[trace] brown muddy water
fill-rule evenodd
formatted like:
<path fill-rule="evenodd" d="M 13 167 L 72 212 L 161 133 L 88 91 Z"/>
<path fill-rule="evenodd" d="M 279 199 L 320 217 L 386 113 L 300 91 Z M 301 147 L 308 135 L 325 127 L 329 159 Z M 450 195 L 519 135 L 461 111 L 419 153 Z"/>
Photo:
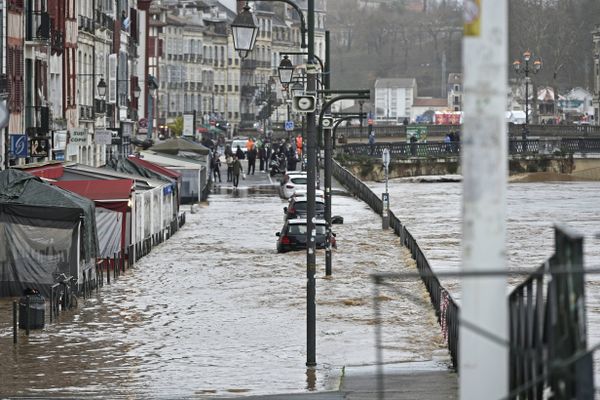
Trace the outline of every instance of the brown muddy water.
<path fill-rule="evenodd" d="M 81 301 L 78 310 L 61 315 L 60 320 L 26 338 L 21 331 L 17 346 L 12 345 L 11 304 L 9 299 L 0 300 L 0 397 L 16 396 L 110 398 L 206 398 L 337 389 L 343 366 L 371 364 L 375 362 L 373 301 L 370 274 L 376 272 L 415 271 L 412 261 L 391 232 L 382 232 L 380 218 L 361 202 L 348 197 L 335 197 L 333 212 L 345 217 L 345 225 L 335 225 L 339 249 L 334 253 L 333 278 L 324 279 L 324 253 L 318 253 L 317 292 L 317 370 L 308 374 L 305 366 L 306 252 L 276 254 L 275 233 L 282 227 L 284 202 L 275 196 L 238 192 L 212 195 L 209 206 L 202 206 L 197 214 L 188 214 L 187 223 L 172 239 L 157 247 L 131 270 L 89 300 Z M 385 362 L 423 362 L 438 370 L 448 368 L 447 352 L 421 282 L 413 279 L 382 291 Z"/>

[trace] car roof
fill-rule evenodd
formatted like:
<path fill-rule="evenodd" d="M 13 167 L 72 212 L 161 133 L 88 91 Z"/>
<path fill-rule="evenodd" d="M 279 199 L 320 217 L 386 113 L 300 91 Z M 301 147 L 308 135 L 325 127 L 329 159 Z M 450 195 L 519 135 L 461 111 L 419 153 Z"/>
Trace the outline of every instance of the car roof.
<path fill-rule="evenodd" d="M 298 203 L 304 201 L 308 201 L 308 197 L 304 196 L 293 196 L 291 197 L 290 198 L 290 204 L 291 202 Z M 322 196 L 316 196 L 315 199 L 316 202 L 321 203 L 325 203 L 325 198 Z"/>
<path fill-rule="evenodd" d="M 306 225 L 307 223 L 307 219 L 303 218 L 299 218 L 301 219 L 295 219 L 289 220 L 286 222 L 290 225 Z M 324 220 L 316 220 L 316 224 L 321 225 L 326 224 L 326 221 Z"/>

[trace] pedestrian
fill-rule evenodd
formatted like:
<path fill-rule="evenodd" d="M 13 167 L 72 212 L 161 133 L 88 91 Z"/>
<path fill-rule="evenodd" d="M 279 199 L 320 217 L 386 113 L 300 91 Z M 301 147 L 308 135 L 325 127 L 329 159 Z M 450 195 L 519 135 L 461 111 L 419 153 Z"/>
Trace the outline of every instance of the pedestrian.
<path fill-rule="evenodd" d="M 211 161 L 211 166 L 213 173 L 213 178 L 216 183 L 217 178 L 218 176 L 219 183 L 221 183 L 220 168 L 221 164 L 220 160 L 220 156 L 218 152 L 216 151 L 215 151 L 212 156 Z"/>
<path fill-rule="evenodd" d="M 290 146 L 287 153 L 287 167 L 288 171 L 294 171 L 296 170 L 297 158 L 297 154 L 295 148 L 294 150 L 294 146 Z"/>
<path fill-rule="evenodd" d="M 301 133 L 298 133 L 296 137 L 296 146 L 297 152 L 299 157 L 302 157 L 303 143 L 303 141 Z"/>
<path fill-rule="evenodd" d="M 417 151 L 417 143 L 418 139 L 417 139 L 416 135 L 411 135 L 410 140 L 410 147 L 412 156 L 415 156 Z"/>
<path fill-rule="evenodd" d="M 259 146 L 258 155 L 260 161 L 260 165 L 259 168 L 261 172 L 265 172 L 266 168 L 267 153 L 266 150 L 265 146 L 267 146 L 263 143 Z"/>
<path fill-rule="evenodd" d="M 444 138 L 445 147 L 445 151 L 448 153 L 449 153 L 453 152 L 452 145 L 452 139 L 453 133 L 451 132 L 449 133 L 447 133 Z"/>
<path fill-rule="evenodd" d="M 247 152 L 248 166 L 248 170 L 247 175 L 251 175 L 250 174 L 254 175 L 255 169 L 255 163 L 257 155 L 257 151 L 256 146 L 253 145 Z"/>
<path fill-rule="evenodd" d="M 233 185 L 236 189 L 238 187 L 240 174 L 242 173 L 243 168 L 241 163 L 238 157 L 234 156 L 233 160 L 232 173 L 232 177 Z"/>
<path fill-rule="evenodd" d="M 238 159 L 239 160 L 244 159 L 245 156 L 243 151 L 239 145 L 238 144 L 235 155 Z"/>
<path fill-rule="evenodd" d="M 225 157 L 229 156 L 233 156 L 233 152 L 230 144 L 227 144 L 225 147 L 224 153 Z"/>
<path fill-rule="evenodd" d="M 403 121 L 403 125 L 406 126 L 410 123 L 409 122 L 408 118 L 405 117 Z"/>
<path fill-rule="evenodd" d="M 255 145 L 254 141 L 252 137 L 249 137 L 246 143 L 246 147 L 247 151 L 248 151 L 255 146 Z"/>
<path fill-rule="evenodd" d="M 368 141 L 370 149 L 370 155 L 372 155 L 374 154 L 375 140 L 375 135 L 373 131 L 371 131 L 370 135 L 369 133 Z"/>
<path fill-rule="evenodd" d="M 233 154 L 231 154 L 226 156 L 227 172 L 227 182 L 232 182 L 233 174 L 233 168 L 234 158 Z"/>

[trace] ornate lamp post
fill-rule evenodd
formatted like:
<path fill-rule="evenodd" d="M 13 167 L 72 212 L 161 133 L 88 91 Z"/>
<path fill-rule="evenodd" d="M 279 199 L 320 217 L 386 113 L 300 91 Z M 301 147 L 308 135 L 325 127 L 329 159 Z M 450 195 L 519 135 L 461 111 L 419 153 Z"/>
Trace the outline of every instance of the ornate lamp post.
<path fill-rule="evenodd" d="M 523 129 L 522 135 L 522 139 L 527 140 L 529 121 L 529 90 L 530 74 L 532 71 L 535 75 L 540 71 L 542 67 L 542 63 L 540 59 L 536 59 L 533 63 L 533 67 L 530 67 L 530 63 L 532 58 L 532 53 L 528 50 L 522 54 L 523 63 L 518 59 L 513 62 L 513 68 L 517 74 L 523 74 L 525 77 L 525 102 L 526 106 L 525 108 L 526 120 L 525 125 Z M 521 67 L 524 63 L 524 68 Z"/>
<path fill-rule="evenodd" d="M 281 61 L 278 68 L 278 74 L 280 83 L 286 88 L 292 81 L 294 73 L 294 67 L 290 59 L 286 55 Z"/>
<path fill-rule="evenodd" d="M 247 1 L 241 13 L 237 15 L 231 25 L 232 31 L 234 49 L 239 53 L 241 59 L 245 59 L 253 49 L 255 44 L 259 29 L 256 17 L 251 11 Z"/>

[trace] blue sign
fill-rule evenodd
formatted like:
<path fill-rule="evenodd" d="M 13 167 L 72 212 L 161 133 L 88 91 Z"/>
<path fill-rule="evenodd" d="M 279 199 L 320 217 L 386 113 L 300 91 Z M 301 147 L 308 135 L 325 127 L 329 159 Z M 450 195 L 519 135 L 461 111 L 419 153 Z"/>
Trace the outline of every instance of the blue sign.
<path fill-rule="evenodd" d="M 168 185 L 170 186 L 165 186 L 163 189 L 163 195 L 167 195 L 173 193 L 173 185 Z"/>
<path fill-rule="evenodd" d="M 288 131 L 293 131 L 294 129 L 294 121 L 290 120 L 285 122 L 285 130 Z"/>
<path fill-rule="evenodd" d="M 28 143 L 28 139 L 27 135 L 10 135 L 11 155 L 17 158 L 24 158 L 28 157 L 28 152 L 29 148 Z"/>

